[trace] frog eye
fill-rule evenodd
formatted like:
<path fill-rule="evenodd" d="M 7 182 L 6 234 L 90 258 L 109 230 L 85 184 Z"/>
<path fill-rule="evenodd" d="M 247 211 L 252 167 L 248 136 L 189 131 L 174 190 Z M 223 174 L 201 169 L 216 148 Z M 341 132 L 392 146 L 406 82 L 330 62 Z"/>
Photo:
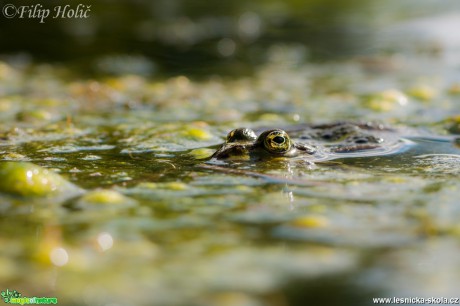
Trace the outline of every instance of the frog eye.
<path fill-rule="evenodd" d="M 254 141 L 257 137 L 254 131 L 248 128 L 240 128 L 232 130 L 228 134 L 226 140 L 227 143 L 242 142 L 247 142 Z"/>
<path fill-rule="evenodd" d="M 264 146 L 269 152 L 276 153 L 284 153 L 288 152 L 291 148 L 292 144 L 290 139 L 286 132 L 282 130 L 274 130 L 269 132 L 266 136 L 264 140 Z"/>

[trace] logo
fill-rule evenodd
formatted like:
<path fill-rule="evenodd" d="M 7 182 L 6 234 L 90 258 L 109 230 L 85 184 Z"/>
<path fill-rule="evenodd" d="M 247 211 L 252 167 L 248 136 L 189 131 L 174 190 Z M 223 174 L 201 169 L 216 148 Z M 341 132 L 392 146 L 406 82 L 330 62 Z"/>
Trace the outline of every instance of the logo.
<path fill-rule="evenodd" d="M 28 297 L 22 296 L 22 294 L 15 290 L 10 291 L 9 289 L 5 289 L 7 290 L 1 292 L 1 297 L 5 303 L 10 304 L 17 304 L 21 305 L 30 304 L 57 304 L 58 302 L 57 298 L 53 297 Z"/>

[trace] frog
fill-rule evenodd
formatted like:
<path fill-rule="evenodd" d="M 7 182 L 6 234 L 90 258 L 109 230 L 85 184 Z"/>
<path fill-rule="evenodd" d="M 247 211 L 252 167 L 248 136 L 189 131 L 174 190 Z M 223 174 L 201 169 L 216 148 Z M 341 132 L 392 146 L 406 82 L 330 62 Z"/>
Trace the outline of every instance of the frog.
<path fill-rule="evenodd" d="M 255 130 L 248 128 L 239 128 L 232 130 L 228 133 L 225 141 L 210 158 L 214 160 L 260 160 L 270 158 L 300 158 L 312 160 L 321 160 L 360 155 L 381 155 L 390 153 L 407 143 L 400 137 L 396 129 L 379 123 L 369 122 L 352 122 L 345 121 L 321 124 L 304 124 L 282 128 L 260 128 Z"/>

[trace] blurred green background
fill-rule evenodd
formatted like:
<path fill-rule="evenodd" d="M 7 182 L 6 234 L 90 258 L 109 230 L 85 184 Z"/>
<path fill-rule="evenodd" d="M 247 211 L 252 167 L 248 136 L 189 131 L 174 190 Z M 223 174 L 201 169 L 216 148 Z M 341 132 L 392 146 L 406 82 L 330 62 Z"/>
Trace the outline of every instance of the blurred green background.
<path fill-rule="evenodd" d="M 216 1 L 202 0 L 162 0 L 148 1 L 144 0 L 56 1 L 21 1 L 1 0 L 0 7 L 13 3 L 17 7 L 24 5 L 41 5 L 52 12 L 54 7 L 68 5 L 75 9 L 78 4 L 91 5 L 88 19 L 45 18 L 44 24 L 33 18 L 0 18 L 0 54 L 9 60 L 32 60 L 40 62 L 62 63 L 86 73 L 135 73 L 148 76 L 157 75 L 170 75 L 247 74 L 255 67 L 267 61 L 269 48 L 274 45 L 285 44 L 298 47 L 299 55 L 312 60 L 327 60 L 346 57 L 352 55 L 365 55 L 377 52 L 393 52 L 389 45 L 379 44 L 378 32 L 396 22 L 413 17 L 419 17 L 449 10 L 458 6 L 458 1 L 441 1 L 425 0 L 385 1 L 363 0 L 292 0 L 288 1 L 268 0 L 245 1 L 231 0 Z"/>

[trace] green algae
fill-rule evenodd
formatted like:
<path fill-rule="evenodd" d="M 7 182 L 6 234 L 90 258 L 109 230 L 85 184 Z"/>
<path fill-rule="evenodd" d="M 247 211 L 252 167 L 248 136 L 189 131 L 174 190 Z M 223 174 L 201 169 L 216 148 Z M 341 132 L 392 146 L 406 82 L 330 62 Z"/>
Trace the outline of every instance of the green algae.
<path fill-rule="evenodd" d="M 88 203 L 96 205 L 119 205 L 125 203 L 129 203 L 133 201 L 130 199 L 115 191 L 111 190 L 96 190 L 87 193 L 81 197 L 79 201 Z"/>
<path fill-rule="evenodd" d="M 407 96 L 403 93 L 397 90 L 391 89 L 378 93 L 372 94 L 364 100 L 364 106 L 378 112 L 386 112 L 390 111 L 397 110 L 402 107 L 404 107 L 408 104 L 408 100 Z"/>
<path fill-rule="evenodd" d="M 50 170 L 43 168 L 32 163 L 24 162 L 0 162 L 0 192 L 27 197 L 41 197 L 52 196 L 57 194 L 61 194 L 70 190 L 75 191 L 79 189 L 73 185 L 59 175 Z"/>
<path fill-rule="evenodd" d="M 216 151 L 212 149 L 200 148 L 199 149 L 195 149 L 190 151 L 191 152 L 187 153 L 196 159 L 206 159 L 212 156 L 212 154 Z"/>

